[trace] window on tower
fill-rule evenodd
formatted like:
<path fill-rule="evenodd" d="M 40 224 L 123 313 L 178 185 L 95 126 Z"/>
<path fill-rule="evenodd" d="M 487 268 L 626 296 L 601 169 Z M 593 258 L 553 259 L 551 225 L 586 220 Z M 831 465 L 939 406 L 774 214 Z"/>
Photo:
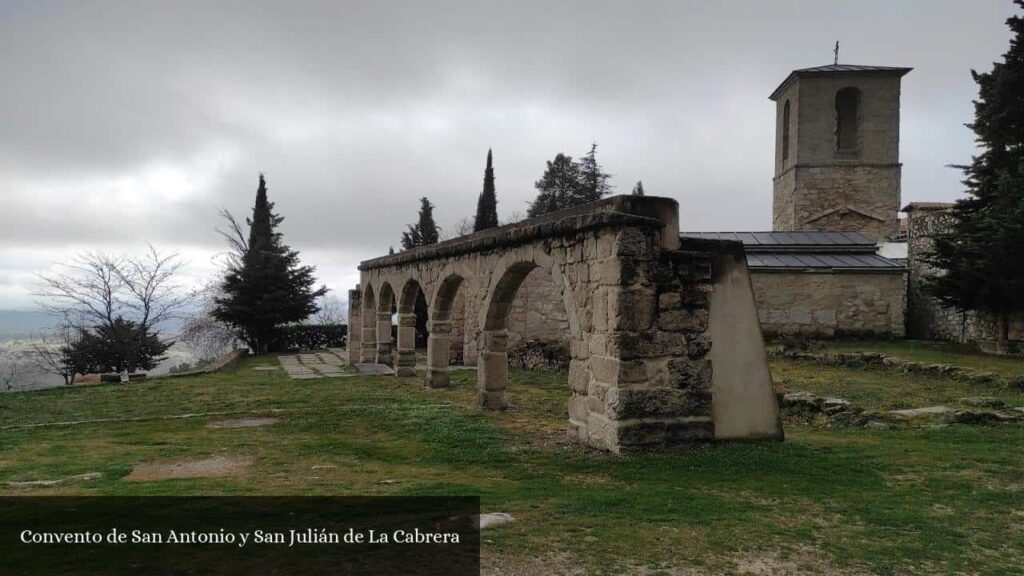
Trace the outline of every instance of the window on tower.
<path fill-rule="evenodd" d="M 860 91 L 856 88 L 849 87 L 839 90 L 836 94 L 835 102 L 836 110 L 836 150 L 842 152 L 855 152 L 858 147 L 858 108 L 860 97 Z"/>
<path fill-rule="evenodd" d="M 790 132 L 790 101 L 787 99 L 784 104 L 782 119 L 782 158 L 783 162 L 787 161 L 789 154 Z"/>

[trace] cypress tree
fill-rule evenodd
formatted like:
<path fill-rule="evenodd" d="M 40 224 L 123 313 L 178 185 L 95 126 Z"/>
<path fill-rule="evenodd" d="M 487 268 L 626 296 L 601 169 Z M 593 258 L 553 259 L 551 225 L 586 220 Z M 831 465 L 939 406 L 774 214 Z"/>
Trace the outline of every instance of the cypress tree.
<path fill-rule="evenodd" d="M 631 193 L 636 196 L 644 196 L 645 194 L 644 188 L 642 182 L 643 181 L 638 180 Z"/>
<path fill-rule="evenodd" d="M 249 234 L 247 243 L 239 245 L 241 256 L 229 263 L 221 284 L 223 295 L 215 299 L 214 318 L 230 326 L 242 340 L 258 355 L 274 350 L 279 341 L 280 328 L 284 325 L 301 321 L 318 311 L 316 300 L 327 292 L 326 286 L 315 289 L 314 267 L 301 265 L 298 252 L 283 244 L 281 234 L 275 230 L 284 219 L 273 211 L 274 204 L 268 200 L 265 178 L 261 175 L 251 218 L 247 219 Z"/>
<path fill-rule="evenodd" d="M 489 148 L 487 158 L 483 185 L 483 189 L 478 199 L 478 203 L 474 226 L 474 232 L 476 232 L 498 226 L 498 218 L 496 208 L 497 203 L 496 198 L 493 169 L 492 164 L 492 152 Z"/>
<path fill-rule="evenodd" d="M 927 288 L 944 303 L 962 310 L 980 311 L 991 315 L 996 320 L 999 349 L 1006 350 L 1010 315 L 1024 311 L 1024 259 L 1019 257 L 1024 242 L 1024 96 L 1024 18 L 1018 15 L 1008 19 L 1007 24 L 1013 32 L 1009 50 L 989 73 L 971 72 L 979 88 L 979 98 L 975 102 L 975 121 L 968 126 L 974 131 L 981 151 L 967 166 L 958 166 L 966 175 L 964 182 L 968 196 L 957 201 L 948 214 L 948 228 L 935 235 L 933 248 L 926 258 L 929 263 L 943 271 L 928 279 Z M 1018 7 L 1024 8 L 1024 0 L 1014 0 Z"/>

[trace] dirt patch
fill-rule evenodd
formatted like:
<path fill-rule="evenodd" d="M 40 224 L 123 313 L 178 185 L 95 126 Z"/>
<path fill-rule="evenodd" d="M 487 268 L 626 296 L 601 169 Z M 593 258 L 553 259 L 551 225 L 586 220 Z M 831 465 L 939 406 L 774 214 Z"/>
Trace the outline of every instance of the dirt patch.
<path fill-rule="evenodd" d="M 245 470 L 250 464 L 250 460 L 217 455 L 200 460 L 177 461 L 154 463 L 146 463 L 137 465 L 125 479 L 127 481 L 150 481 L 181 478 L 220 477 L 235 475 Z"/>
<path fill-rule="evenodd" d="M 277 423 L 282 419 L 277 417 L 252 417 L 237 419 L 220 421 L 209 424 L 208 428 L 223 429 L 246 428 L 260 427 L 272 425 Z"/>

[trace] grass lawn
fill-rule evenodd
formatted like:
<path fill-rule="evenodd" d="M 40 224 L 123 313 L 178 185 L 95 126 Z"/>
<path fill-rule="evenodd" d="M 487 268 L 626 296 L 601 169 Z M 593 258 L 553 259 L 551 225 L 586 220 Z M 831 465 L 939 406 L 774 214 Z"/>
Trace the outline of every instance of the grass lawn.
<path fill-rule="evenodd" d="M 983 353 L 969 346 L 955 343 L 907 340 L 843 340 L 825 343 L 827 352 L 878 352 L 912 361 L 936 364 L 952 364 L 998 374 L 1005 377 L 1024 376 L 1024 358 L 1017 356 L 1002 356 Z"/>
<path fill-rule="evenodd" d="M 0 430 L 0 494 L 209 495 L 480 494 L 484 511 L 510 512 L 518 521 L 484 534 L 483 570 L 505 574 L 592 573 L 733 574 L 1020 574 L 1024 561 L 1024 426 L 899 428 L 891 430 L 841 429 L 789 424 L 785 443 L 707 444 L 684 449 L 620 457 L 569 444 L 565 439 L 566 374 L 511 371 L 508 396 L 514 407 L 504 413 L 483 413 L 472 408 L 475 372 L 455 371 L 451 390 L 423 390 L 419 378 L 361 377 L 290 381 L 280 372 L 257 372 L 252 367 L 272 361 L 256 357 L 230 371 L 192 378 L 0 395 L 0 426 L 125 417 L 148 418 L 191 413 L 255 411 L 282 418 L 277 424 L 259 428 L 217 429 L 208 425 L 240 414 Z M 776 360 L 774 372 L 794 389 L 825 392 L 880 405 L 934 404 L 945 395 L 979 395 L 961 383 L 920 379 L 892 372 L 824 367 Z M 213 454 L 241 460 L 249 464 L 229 477 L 126 481 L 136 464 L 205 458 Z M 102 478 L 47 487 L 10 487 L 5 482 L 57 478 L 102 471 Z"/>

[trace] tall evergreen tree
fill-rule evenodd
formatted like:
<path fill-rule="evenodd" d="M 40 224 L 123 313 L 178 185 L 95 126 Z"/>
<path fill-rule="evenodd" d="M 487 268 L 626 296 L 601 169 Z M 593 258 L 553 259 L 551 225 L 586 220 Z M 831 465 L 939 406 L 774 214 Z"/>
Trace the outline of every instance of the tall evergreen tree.
<path fill-rule="evenodd" d="M 603 171 L 596 159 L 597 142 L 593 142 L 590 151 L 579 160 L 580 171 L 579 169 L 580 182 L 579 195 L 575 203 L 578 204 L 597 200 L 611 193 L 614 187 L 609 182 L 611 176 Z"/>
<path fill-rule="evenodd" d="M 970 126 L 982 151 L 967 166 L 956 166 L 964 171 L 968 197 L 958 200 L 949 213 L 949 227 L 935 236 L 933 249 L 927 257 L 928 262 L 942 271 L 928 280 L 927 288 L 942 301 L 959 309 L 977 311 L 993 315 L 998 327 L 998 344 L 1001 350 L 1006 350 L 1010 314 L 1024 312 L 1024 259 L 1019 256 L 1024 243 L 1024 18 L 1019 15 L 1008 18 L 1007 24 L 1013 32 L 1009 50 L 989 73 L 971 72 L 979 88 L 979 98 L 975 102 L 975 121 Z M 1024 8 L 1024 0 L 1014 0 L 1018 7 Z"/>
<path fill-rule="evenodd" d="M 232 328 L 240 339 L 259 355 L 271 351 L 278 343 L 281 326 L 303 320 L 318 311 L 316 300 L 327 292 L 326 286 L 315 290 L 314 267 L 301 265 L 298 253 L 283 243 L 281 234 L 275 230 L 284 218 L 273 212 L 274 204 L 268 200 L 266 184 L 261 173 L 252 217 L 247 219 L 249 230 L 248 240 L 244 241 L 240 231 L 230 218 L 238 238 L 229 237 L 229 241 L 239 253 L 228 265 L 221 284 L 223 295 L 215 299 L 214 317 Z"/>
<path fill-rule="evenodd" d="M 638 180 L 633 189 L 632 194 L 636 196 L 645 196 L 645 193 L 642 181 Z"/>
<path fill-rule="evenodd" d="M 603 171 L 596 159 L 597 144 L 593 143 L 590 151 L 578 161 L 573 161 L 572 157 L 560 153 L 551 161 L 547 161 L 547 168 L 541 179 L 535 183 L 538 193 L 537 198 L 532 202 L 527 215 L 533 217 L 549 212 L 597 200 L 610 193 L 613 187 L 609 182 L 611 176 Z"/>
<path fill-rule="evenodd" d="M 494 174 L 492 164 L 492 152 L 489 148 L 487 158 L 483 185 L 483 189 L 478 199 L 478 203 L 474 226 L 474 232 L 475 232 L 499 226 L 496 205 L 497 205 L 494 180 Z"/>
<path fill-rule="evenodd" d="M 541 178 L 534 184 L 538 191 L 538 196 L 531 204 L 528 210 L 528 216 L 533 217 L 573 205 L 573 201 L 579 194 L 580 184 L 579 165 L 573 161 L 572 157 L 560 153 L 552 160 L 547 162 L 547 168 Z"/>
<path fill-rule="evenodd" d="M 407 250 L 420 246 L 430 245 L 439 242 L 440 231 L 433 218 L 433 211 L 434 207 L 427 197 L 420 198 L 421 205 L 417 224 L 408 226 L 408 231 L 403 232 L 401 241 L 403 248 Z"/>

